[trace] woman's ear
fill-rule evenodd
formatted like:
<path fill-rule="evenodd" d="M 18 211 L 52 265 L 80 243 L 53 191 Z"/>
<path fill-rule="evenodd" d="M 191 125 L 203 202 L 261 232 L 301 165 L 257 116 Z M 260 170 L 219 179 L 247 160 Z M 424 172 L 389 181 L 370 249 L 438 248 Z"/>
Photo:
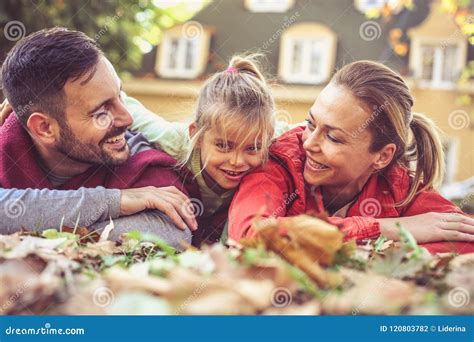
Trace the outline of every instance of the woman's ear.
<path fill-rule="evenodd" d="M 49 116 L 43 113 L 37 112 L 33 112 L 29 117 L 27 123 L 27 127 L 31 135 L 36 139 L 44 144 L 51 144 L 55 143 L 57 138 L 59 135 L 59 128 L 57 122 Z"/>
<path fill-rule="evenodd" d="M 392 143 L 385 145 L 380 151 L 376 153 L 377 157 L 377 158 L 374 162 L 374 169 L 379 170 L 383 169 L 384 168 L 390 164 L 393 159 L 394 156 L 396 151 L 396 145 Z"/>

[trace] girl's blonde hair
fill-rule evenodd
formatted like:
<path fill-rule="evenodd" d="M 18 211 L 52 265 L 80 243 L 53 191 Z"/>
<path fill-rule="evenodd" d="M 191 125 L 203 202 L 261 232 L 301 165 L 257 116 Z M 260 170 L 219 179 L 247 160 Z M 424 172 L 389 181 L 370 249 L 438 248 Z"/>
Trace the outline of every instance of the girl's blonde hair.
<path fill-rule="evenodd" d="M 407 197 L 396 206 L 403 206 L 411 202 L 414 197 L 420 192 L 440 185 L 444 175 L 444 155 L 439 131 L 433 121 L 423 114 L 412 112 L 413 100 L 408 87 L 401 77 L 389 68 L 379 63 L 368 61 L 357 61 L 343 67 L 332 78 L 331 83 L 345 87 L 357 98 L 373 110 L 368 128 L 372 134 L 371 152 L 378 151 L 387 144 L 392 143 L 396 144 L 396 151 L 392 163 L 398 163 L 409 169 L 412 177 Z M 412 161 L 416 161 L 416 170 L 410 170 L 410 165 Z"/>
<path fill-rule="evenodd" d="M 212 128 L 217 130 L 225 136 L 230 127 L 237 134 L 238 138 L 237 147 L 244 143 L 251 137 L 255 137 L 255 145 L 259 142 L 263 151 L 263 161 L 268 160 L 268 149 L 275 130 L 274 113 L 274 100 L 269 86 L 260 70 L 257 60 L 261 55 L 254 54 L 245 56 L 236 55 L 231 58 L 228 68 L 213 75 L 204 85 L 200 91 L 194 115 L 194 119 L 197 129 L 191 138 L 188 151 L 182 159 L 182 165 L 186 164 L 190 159 L 194 150 L 206 131 Z"/>

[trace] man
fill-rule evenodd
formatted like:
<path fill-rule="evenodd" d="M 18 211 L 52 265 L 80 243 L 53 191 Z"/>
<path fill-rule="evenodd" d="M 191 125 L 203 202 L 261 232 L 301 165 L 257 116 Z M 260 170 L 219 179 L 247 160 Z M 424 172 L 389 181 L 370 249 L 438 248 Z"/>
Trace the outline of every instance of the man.
<path fill-rule="evenodd" d="M 107 225 L 107 214 L 116 217 L 112 238 L 117 238 L 120 233 L 133 229 L 154 232 L 176 247 L 180 246 L 181 241 L 190 242 L 191 236 L 188 227 L 195 230 L 196 222 L 185 205 L 187 198 L 181 190 L 181 184 L 173 169 L 174 160 L 163 152 L 152 149 L 141 135 L 132 135 L 126 130 L 133 120 L 121 100 L 121 84 L 116 72 L 92 39 L 80 32 L 59 28 L 38 31 L 18 42 L 9 53 L 2 66 L 2 79 L 3 91 L 16 114 L 9 117 L 0 130 L 0 187 L 8 189 L 43 189 L 43 196 L 36 190 L 10 190 L 0 195 L 6 215 L 11 206 L 30 202 L 33 195 L 41 198 L 62 199 L 37 208 L 23 208 L 33 220 L 38 219 L 39 228 L 49 228 L 42 219 L 44 211 L 50 211 L 48 217 L 66 215 L 72 206 L 68 196 L 73 196 L 75 201 L 82 196 L 94 196 L 92 190 L 105 197 L 104 191 L 109 191 L 108 196 L 114 200 L 115 206 L 112 211 L 110 202 L 97 203 L 95 207 L 79 209 L 97 211 L 98 222 L 90 222 L 95 230 Z M 20 228 L 10 221 L 9 232 Z M 160 209 L 151 212 L 144 209 Z M 22 197 L 28 202 L 20 202 Z"/>

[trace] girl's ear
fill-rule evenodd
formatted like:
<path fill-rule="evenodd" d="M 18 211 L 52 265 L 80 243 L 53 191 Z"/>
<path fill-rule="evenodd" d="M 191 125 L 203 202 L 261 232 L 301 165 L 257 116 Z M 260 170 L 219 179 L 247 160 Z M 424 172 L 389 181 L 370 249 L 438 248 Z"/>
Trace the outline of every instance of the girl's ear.
<path fill-rule="evenodd" d="M 192 138 L 196 132 L 197 130 L 197 126 L 195 122 L 192 122 L 189 126 L 189 136 Z"/>
<path fill-rule="evenodd" d="M 380 151 L 376 153 L 377 157 L 377 158 L 374 162 L 374 169 L 379 170 L 381 170 L 390 164 L 393 159 L 394 156 L 396 151 L 396 145 L 392 143 L 385 145 Z"/>
<path fill-rule="evenodd" d="M 192 122 L 189 126 L 188 131 L 189 129 L 189 136 L 192 140 L 193 136 L 197 133 L 198 128 L 196 123 L 194 122 Z M 195 146 L 196 148 L 200 148 L 200 141 L 197 141 Z"/>

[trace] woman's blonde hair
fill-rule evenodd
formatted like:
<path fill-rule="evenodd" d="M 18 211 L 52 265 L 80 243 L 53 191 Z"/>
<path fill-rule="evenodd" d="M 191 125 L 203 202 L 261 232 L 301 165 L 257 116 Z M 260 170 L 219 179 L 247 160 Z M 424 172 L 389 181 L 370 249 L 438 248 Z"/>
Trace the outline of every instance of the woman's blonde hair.
<path fill-rule="evenodd" d="M 263 161 L 268 160 L 268 149 L 275 130 L 274 113 L 274 100 L 269 86 L 260 70 L 257 60 L 261 55 L 253 54 L 244 56 L 237 55 L 232 57 L 227 69 L 217 73 L 208 79 L 200 91 L 194 115 L 194 122 L 197 129 L 190 139 L 189 149 L 182 159 L 182 165 L 186 164 L 190 159 L 194 150 L 206 131 L 212 128 L 216 129 L 225 136 L 230 127 L 239 137 L 238 142 L 242 144 L 251 137 L 255 137 L 255 145 L 258 141 L 263 151 Z M 237 123 L 238 127 L 229 126 Z"/>
<path fill-rule="evenodd" d="M 332 84 L 343 86 L 370 108 L 374 110 L 368 128 L 372 134 L 371 152 L 378 151 L 387 144 L 392 143 L 396 144 L 396 151 L 392 163 L 398 163 L 409 169 L 412 177 L 408 195 L 398 206 L 403 206 L 411 202 L 414 197 L 420 192 L 441 185 L 444 173 L 444 155 L 439 131 L 433 121 L 423 114 L 412 112 L 413 99 L 408 87 L 401 77 L 389 68 L 379 63 L 368 61 L 357 61 L 345 66 L 336 73 L 331 80 Z M 410 170 L 410 165 L 412 161 L 416 161 L 416 170 Z"/>

